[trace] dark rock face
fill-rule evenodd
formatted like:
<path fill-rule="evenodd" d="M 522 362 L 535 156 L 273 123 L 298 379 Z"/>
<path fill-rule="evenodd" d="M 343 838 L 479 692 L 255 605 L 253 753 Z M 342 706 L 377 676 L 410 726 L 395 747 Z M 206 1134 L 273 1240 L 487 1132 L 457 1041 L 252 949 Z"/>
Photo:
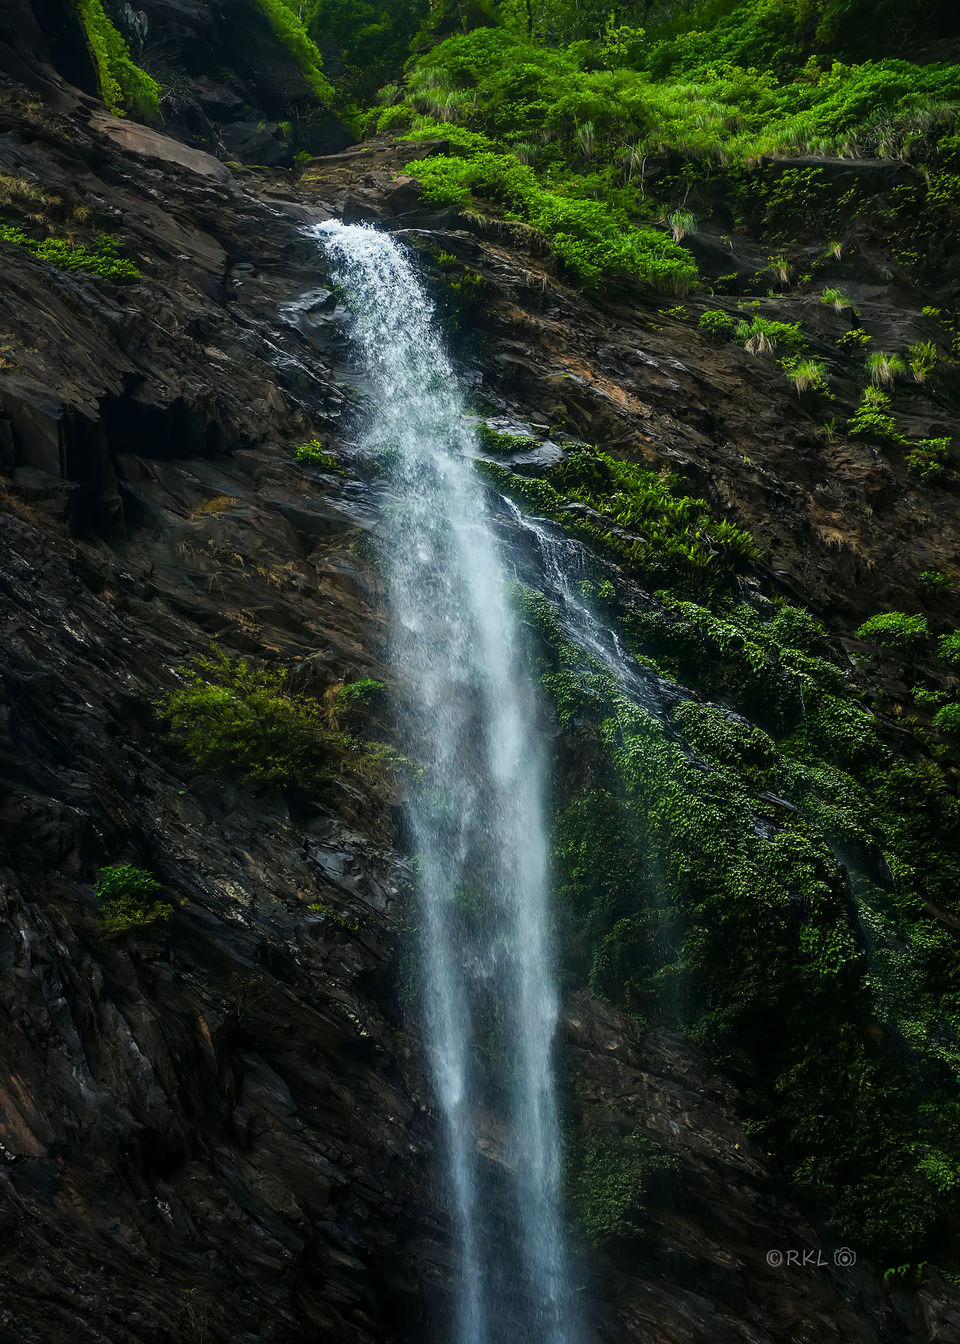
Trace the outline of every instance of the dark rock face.
<path fill-rule="evenodd" d="M 404 930 L 414 917 L 396 800 L 342 777 L 316 797 L 258 793 L 227 777 L 202 776 L 169 753 L 155 701 L 211 642 L 285 667 L 313 695 L 356 677 L 390 678 L 382 658 L 387 617 L 378 578 L 355 541 L 374 522 L 335 478 L 293 467 L 290 446 L 318 433 L 331 448 L 350 438 L 355 386 L 339 310 L 304 224 L 333 210 L 428 234 L 455 220 L 422 212 L 410 180 L 394 180 L 412 148 L 384 145 L 318 162 L 295 203 L 288 183 L 268 173 L 237 179 L 216 159 L 138 128 L 113 125 L 48 71 L 55 114 L 12 87 L 0 101 L 0 166 L 39 185 L 76 232 L 112 227 L 145 279 L 127 287 L 56 269 L 2 243 L 0 477 L 0 900 L 0 1052 L 0 1324 L 13 1344 L 115 1344 L 420 1341 L 449 1285 L 451 1257 L 442 1201 L 430 1178 L 436 1139 L 407 985 Z M 933 1291 L 886 1290 L 875 1267 L 777 1269 L 766 1252 L 833 1246 L 777 1193 L 776 1173 L 737 1125 L 737 1093 L 688 1046 L 571 992 L 562 1058 L 571 1113 L 658 1132 L 680 1163 L 675 1186 L 652 1209 L 644 1247 L 583 1253 L 582 1274 L 598 1338 L 611 1341 L 945 1341 L 960 1334 L 957 1308 Z M 854 462 L 832 462 L 831 495 L 816 494 L 826 466 L 800 412 L 787 425 L 771 385 L 742 383 L 735 357 L 695 338 L 681 350 L 671 320 L 627 299 L 600 310 L 567 290 L 514 240 L 456 229 L 439 240 L 489 278 L 490 300 L 480 339 L 488 390 L 518 421 L 567 422 L 645 459 L 676 464 L 761 535 L 789 582 L 812 598 L 834 599 L 856 573 L 811 540 L 827 506 L 852 527 L 867 494 L 884 523 L 861 541 L 875 564 L 896 546 L 905 485 L 895 468 L 882 488 Z M 91 886 L 97 867 L 121 860 L 149 866 L 178 905 L 171 920 L 136 937 L 104 938 Z M 175 4 L 165 21 L 187 33 L 202 7 Z M 931 553 L 955 535 L 950 501 Z"/>

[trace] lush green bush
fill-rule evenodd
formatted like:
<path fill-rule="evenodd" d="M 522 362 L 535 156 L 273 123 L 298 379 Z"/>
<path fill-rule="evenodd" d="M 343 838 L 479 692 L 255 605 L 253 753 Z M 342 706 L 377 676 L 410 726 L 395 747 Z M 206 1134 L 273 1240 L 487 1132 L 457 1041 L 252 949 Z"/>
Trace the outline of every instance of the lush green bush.
<path fill-rule="evenodd" d="M 102 0 L 77 0 L 77 9 L 97 75 L 101 98 L 111 112 L 121 117 L 128 111 L 145 120 L 153 120 L 159 111 L 160 85 L 133 62 L 125 41 L 104 10 Z"/>
<path fill-rule="evenodd" d="M 915 651 L 929 639 L 929 631 L 926 618 L 921 615 L 910 616 L 902 612 L 893 611 L 875 615 L 862 624 L 855 632 L 857 638 L 870 641 L 885 648 L 907 651 Z"/>
<path fill-rule="evenodd" d="M 100 918 L 105 931 L 112 935 L 147 926 L 159 920 L 168 920 L 173 912 L 173 905 L 157 900 L 156 893 L 161 890 L 161 885 L 150 872 L 130 864 L 116 864 L 101 868 L 98 872 L 94 890 L 100 902 Z"/>
<path fill-rule="evenodd" d="M 866 356 L 866 369 L 875 387 L 886 386 L 892 386 L 896 377 L 906 372 L 906 365 L 902 358 L 898 355 L 877 351 Z"/>
<path fill-rule="evenodd" d="M 948 438 L 918 440 L 910 443 L 904 459 L 906 465 L 924 479 L 928 480 L 941 474 L 947 466 L 947 457 L 951 440 Z"/>
<path fill-rule="evenodd" d="M 874 387 L 868 387 L 863 392 L 861 402 L 853 417 L 848 422 L 850 437 L 872 439 L 882 443 L 897 444 L 904 442 L 897 425 L 895 418 L 889 414 L 891 403 L 889 395 Z"/>
<path fill-rule="evenodd" d="M 519 162 L 514 156 L 482 150 L 467 157 L 438 156 L 406 164 L 405 171 L 414 174 L 422 184 L 425 198 L 432 203 L 467 206 L 476 200 L 493 203 L 509 217 L 531 224 L 544 236 L 565 268 L 582 283 L 594 287 L 617 280 L 631 280 L 663 292 L 684 293 L 696 283 L 697 273 L 693 259 L 666 234 L 651 227 L 630 227 L 622 210 L 604 201 L 569 197 L 541 186 L 532 168 Z"/>
<path fill-rule="evenodd" d="M 291 692 L 286 672 L 258 667 L 215 648 L 209 655 L 198 658 L 193 666 L 180 669 L 186 685 L 166 693 L 161 705 L 169 721 L 169 736 L 174 745 L 203 770 L 233 772 L 258 785 L 315 788 L 327 779 L 332 754 L 342 743 L 330 729 L 328 718 L 320 701 Z"/>
<path fill-rule="evenodd" d="M 295 459 L 299 464 L 311 466 L 326 472 L 342 476 L 347 474 L 332 455 L 326 451 L 318 439 L 314 439 L 293 448 Z"/>
<path fill-rule="evenodd" d="M 120 256 L 118 243 L 108 235 L 102 235 L 89 247 L 60 238 L 34 239 L 15 226 L 0 223 L 0 240 L 26 249 L 39 259 L 64 270 L 87 272 L 118 283 L 132 282 L 141 278 L 141 273 L 135 265 Z"/>

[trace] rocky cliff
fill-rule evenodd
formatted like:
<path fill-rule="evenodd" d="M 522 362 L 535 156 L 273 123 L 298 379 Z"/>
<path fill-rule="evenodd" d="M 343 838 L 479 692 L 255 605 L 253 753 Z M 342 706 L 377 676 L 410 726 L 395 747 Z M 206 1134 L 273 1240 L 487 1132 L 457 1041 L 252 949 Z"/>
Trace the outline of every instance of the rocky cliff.
<path fill-rule="evenodd" d="M 361 764 L 334 766 L 314 788 L 268 789 L 192 765 L 171 747 L 161 699 L 212 645 L 286 670 L 297 691 L 330 706 L 345 683 L 391 679 L 383 658 L 386 611 L 375 559 L 377 522 L 356 482 L 334 469 L 367 393 L 346 349 L 344 312 L 307 225 L 332 213 L 410 231 L 488 419 L 513 431 L 600 441 L 622 459 L 669 468 L 758 541 L 763 561 L 744 578 L 806 602 L 844 636 L 876 606 L 910 603 L 955 616 L 955 596 L 930 596 L 920 572 L 956 569 L 960 516 L 953 476 L 926 486 L 894 455 L 882 459 L 822 433 L 795 394 L 736 347 L 718 346 L 662 303 L 629 295 L 588 302 L 517 229 L 424 206 L 409 170 L 412 149 L 385 138 L 315 160 L 298 181 L 267 168 L 229 168 L 230 137 L 200 136 L 224 158 L 103 111 L 78 58 L 71 70 L 39 35 L 52 16 L 16 10 L 0 94 L 0 189 L 11 228 L 35 223 L 106 264 L 59 265 L 16 240 L 3 240 L 0 303 L 2 926 L 3 1081 L 0 1096 L 0 1322 L 16 1344 L 420 1340 L 451 1275 L 445 1221 L 428 1178 L 436 1135 L 407 988 L 411 871 L 401 824 L 402 782 Z M 838 1266 L 818 1212 L 790 1202 L 771 1154 L 743 1127 L 743 1088 L 665 1024 L 648 1027 L 587 992 L 575 946 L 569 954 L 561 1074 L 570 1131 L 599 1123 L 656 1135 L 674 1165 L 650 1190 L 645 1236 L 580 1251 L 579 1271 L 599 1338 L 614 1341 L 946 1341 L 960 1334 L 960 1305 L 942 1277 L 916 1289 L 883 1282 L 881 1261 Z M 147 928 L 107 937 L 92 884 L 101 867 L 129 862 L 154 872 L 175 912 Z M 871 320 L 913 339 L 928 322 L 866 238 L 851 279 Z M 195 53 L 190 79 L 203 75 L 212 6 L 144 8 Z M 918 388 L 908 427 L 931 438 L 950 433 L 955 390 Z M 259 120 L 279 113 L 270 62 L 257 68 Z M 786 1267 L 767 1252 L 823 1248 L 826 1265 Z M 353 728 L 369 740 L 389 738 L 389 721 L 362 709 Z M 316 438 L 333 461 L 298 465 L 292 448 Z M 831 339 L 833 314 L 810 304 L 814 330 Z M 203 112 L 212 125 L 225 98 L 208 90 Z M 931 301 L 957 285 L 950 273 L 931 283 Z M 879 668 L 873 687 L 888 690 L 896 673 Z M 586 767 L 567 742 L 565 770 Z M 736 265 L 756 269 L 747 244 Z"/>

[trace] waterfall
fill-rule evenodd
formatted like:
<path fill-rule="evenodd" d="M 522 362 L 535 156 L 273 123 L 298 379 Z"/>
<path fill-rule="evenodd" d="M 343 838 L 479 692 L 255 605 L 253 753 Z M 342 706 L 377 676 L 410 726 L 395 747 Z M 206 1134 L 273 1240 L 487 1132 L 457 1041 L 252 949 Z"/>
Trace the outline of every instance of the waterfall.
<path fill-rule="evenodd" d="M 551 1057 L 559 1007 L 551 951 L 543 763 L 536 733 L 536 704 L 506 589 L 506 572 L 487 513 L 486 495 L 469 462 L 476 445 L 455 374 L 436 329 L 432 308 L 407 255 L 394 238 L 368 227 L 328 222 L 317 229 L 351 307 L 353 339 L 373 391 L 364 446 L 378 454 L 383 469 L 385 537 L 382 552 L 392 618 L 391 660 L 397 679 L 398 716 L 404 751 L 420 768 L 408 802 L 408 821 L 417 868 L 420 987 L 426 1047 L 443 1128 L 442 1186 L 458 1239 L 459 1268 L 455 1318 L 438 1333 L 445 1344 L 572 1344 L 576 1337 L 563 1247 L 560 1140 Z"/>

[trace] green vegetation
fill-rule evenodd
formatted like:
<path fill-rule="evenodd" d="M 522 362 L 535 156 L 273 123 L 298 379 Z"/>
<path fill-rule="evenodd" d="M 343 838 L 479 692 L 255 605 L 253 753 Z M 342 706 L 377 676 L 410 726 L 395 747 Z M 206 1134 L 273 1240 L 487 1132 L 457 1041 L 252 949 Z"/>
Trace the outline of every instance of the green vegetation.
<path fill-rule="evenodd" d="M 161 885 L 150 872 L 130 864 L 114 864 L 99 869 L 94 889 L 100 903 L 100 919 L 106 934 L 114 935 L 145 927 L 159 920 L 168 920 L 173 912 L 173 906 L 156 898 L 156 893 L 161 890 Z"/>
<path fill-rule="evenodd" d="M 938 656 L 944 662 L 960 668 L 960 630 L 955 630 L 939 637 L 937 648 Z"/>
<path fill-rule="evenodd" d="M 303 465 L 311 466 L 323 471 L 345 477 L 346 473 L 337 462 L 334 456 L 325 450 L 318 439 L 313 439 L 294 448 L 294 455 L 297 462 Z"/>
<path fill-rule="evenodd" d="M 825 288 L 821 295 L 821 302 L 830 305 L 838 312 L 842 311 L 846 307 L 850 305 L 850 301 L 839 288 L 832 287 L 830 288 Z"/>
<path fill-rule="evenodd" d="M 872 339 L 869 334 L 859 327 L 855 327 L 842 334 L 837 340 L 837 346 L 847 353 L 854 354 L 864 348 Z"/>
<path fill-rule="evenodd" d="M 942 731 L 960 734 L 960 703 L 955 702 L 943 706 L 935 713 L 933 720 L 934 725 Z"/>
<path fill-rule="evenodd" d="M 702 694 L 722 697 L 723 704 L 682 700 L 667 725 L 625 698 L 618 683 L 563 637 L 548 602 L 528 593 L 520 600 L 540 643 L 542 682 L 566 731 L 603 744 L 603 760 L 592 754 L 591 786 L 563 804 L 555 831 L 561 893 L 571 924 L 592 948 L 591 988 L 642 1018 L 654 1015 L 688 1032 L 746 1082 L 755 1102 L 749 1125 L 786 1165 L 797 1191 L 820 1206 L 838 1233 L 888 1254 L 910 1254 L 937 1237 L 940 1194 L 960 1179 L 960 1134 L 954 1120 L 960 1103 L 953 934 L 929 914 L 928 902 L 953 904 L 960 873 L 960 808 L 934 763 L 901 759 L 884 742 L 880 724 L 852 691 L 818 624 L 800 609 L 782 606 L 766 619 L 746 604 L 723 598 L 711 610 L 661 592 L 650 610 L 620 609 L 594 594 L 629 646 L 664 674 L 695 677 Z"/>
<path fill-rule="evenodd" d="M 736 571 L 755 560 L 758 551 L 750 536 L 726 520 L 714 519 L 706 501 L 678 494 L 675 479 L 615 458 L 601 450 L 581 445 L 539 479 L 514 474 L 498 463 L 477 462 L 477 469 L 492 484 L 624 565 L 629 571 L 650 581 L 672 582 L 696 592 L 728 584 Z M 571 504 L 587 506 L 573 510 Z"/>
<path fill-rule="evenodd" d="M 870 376 L 872 384 L 876 387 L 887 386 L 892 386 L 896 376 L 906 373 L 906 365 L 900 356 L 877 351 L 866 356 L 866 371 Z"/>
<path fill-rule="evenodd" d="M 333 101 L 333 90 L 322 69 L 322 59 L 315 43 L 308 34 L 297 6 L 284 0 L 255 0 L 267 19 L 277 38 L 295 60 L 305 81 L 322 105 Z"/>
<path fill-rule="evenodd" d="M 904 458 L 906 465 L 926 480 L 941 475 L 945 468 L 951 440 L 948 438 L 920 440 L 913 442 Z"/>
<path fill-rule="evenodd" d="M 889 395 L 872 386 L 864 390 L 860 404 L 854 415 L 848 422 L 848 429 L 851 437 L 873 439 L 885 443 L 901 443 L 902 439 L 894 417 L 889 414 L 891 403 Z"/>
<path fill-rule="evenodd" d="M 597 286 L 612 280 L 632 280 L 663 292 L 686 293 L 696 281 L 697 273 L 692 259 L 665 234 L 649 227 L 629 229 L 626 211 L 615 202 L 581 199 L 541 186 L 533 169 L 519 162 L 513 155 L 484 150 L 465 157 L 439 156 L 408 164 L 405 170 L 419 177 L 427 202 L 467 206 L 491 202 L 509 218 L 532 224 L 549 242 L 555 255 L 571 275 L 587 286 Z"/>
<path fill-rule="evenodd" d="M 13 225 L 0 223 L 0 240 L 26 249 L 39 259 L 64 270 L 87 272 L 120 284 L 142 279 L 141 273 L 135 265 L 120 256 L 118 243 L 108 235 L 100 235 L 90 247 L 60 238 L 50 237 L 40 240 L 31 237 Z"/>
<path fill-rule="evenodd" d="M 793 357 L 780 363 L 789 381 L 791 381 L 798 395 L 810 392 L 825 394 L 829 391 L 828 375 L 825 364 L 818 360 Z"/>
<path fill-rule="evenodd" d="M 378 680 L 370 678 L 364 678 L 343 685 L 337 690 L 336 699 L 338 707 L 344 709 L 355 709 L 359 707 L 368 707 L 375 703 L 382 695 L 384 691 L 384 684 Z"/>
<path fill-rule="evenodd" d="M 497 430 L 485 423 L 481 422 L 476 427 L 476 434 L 484 451 L 508 455 L 529 450 L 537 446 L 538 441 L 534 438 L 524 435 L 516 435 Z"/>
<path fill-rule="evenodd" d="M 193 666 L 179 669 L 186 684 L 167 693 L 161 705 L 169 721 L 169 740 L 202 770 L 234 773 L 259 786 L 293 786 L 310 791 L 327 782 L 331 759 L 345 744 L 331 729 L 323 705 L 315 699 L 291 692 L 286 672 L 254 666 L 217 648 L 196 660 Z"/>
<path fill-rule="evenodd" d="M 150 121 L 156 117 L 159 109 L 160 85 L 134 63 L 124 40 L 104 10 L 102 0 L 77 0 L 77 9 L 97 76 L 101 98 L 110 111 L 121 117 L 128 111 L 143 120 Z"/>
<path fill-rule="evenodd" d="M 925 383 L 931 376 L 935 370 L 938 360 L 938 353 L 935 343 L 928 341 L 917 341 L 909 347 L 907 353 L 907 358 L 911 372 L 918 383 Z"/>
<path fill-rule="evenodd" d="M 654 1138 L 638 1130 L 623 1134 L 607 1129 L 595 1129 L 580 1138 L 569 1159 L 567 1181 L 571 1201 L 586 1236 L 591 1243 L 600 1246 L 612 1240 L 641 1240 L 646 1232 L 646 1209 L 650 1192 L 676 1169 L 676 1162 Z"/>
<path fill-rule="evenodd" d="M 855 632 L 857 638 L 870 641 L 884 648 L 900 650 L 905 652 L 916 650 L 929 639 L 929 631 L 926 618 L 920 615 L 911 616 L 901 612 L 894 611 L 875 615 L 862 624 Z"/>

